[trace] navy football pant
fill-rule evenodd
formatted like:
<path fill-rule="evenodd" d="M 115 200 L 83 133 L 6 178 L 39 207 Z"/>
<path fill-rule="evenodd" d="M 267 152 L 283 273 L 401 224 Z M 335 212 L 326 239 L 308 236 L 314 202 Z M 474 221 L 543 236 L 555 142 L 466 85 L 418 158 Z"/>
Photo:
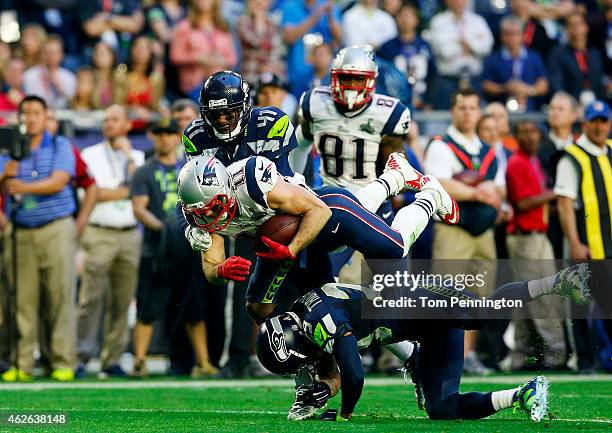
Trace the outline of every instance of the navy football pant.
<path fill-rule="evenodd" d="M 344 246 L 360 251 L 366 258 L 399 259 L 403 257 L 404 243 L 401 234 L 390 228 L 381 218 L 362 207 L 352 193 L 344 189 L 336 187 L 324 187 L 316 192 L 332 211 L 332 216 L 313 243 L 300 253 L 295 261 L 280 263 L 257 259 L 248 285 L 246 299 L 251 302 L 269 304 L 277 304 L 277 296 L 284 286 L 291 284 L 296 285 L 304 292 L 334 281 L 332 268 L 328 253 Z"/>
<path fill-rule="evenodd" d="M 459 394 L 460 380 L 463 368 L 463 354 L 464 330 L 430 322 L 432 326 L 421 340 L 421 349 L 419 361 L 426 404 L 426 410 L 430 419 L 478 419 L 486 417 L 496 412 L 493 407 L 491 399 L 491 393 L 482 393 L 474 392 Z"/>

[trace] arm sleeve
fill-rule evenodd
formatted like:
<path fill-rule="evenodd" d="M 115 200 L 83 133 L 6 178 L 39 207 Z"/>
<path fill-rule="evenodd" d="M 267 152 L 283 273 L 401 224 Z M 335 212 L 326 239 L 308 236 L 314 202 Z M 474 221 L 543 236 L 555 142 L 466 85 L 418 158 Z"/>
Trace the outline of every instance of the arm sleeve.
<path fill-rule="evenodd" d="M 452 160 L 454 156 L 445 143 L 436 140 L 431 142 L 425 156 L 423 164 L 425 172 L 433 175 L 440 179 L 451 179 L 453 175 Z"/>
<path fill-rule="evenodd" d="M 136 170 L 132 178 L 130 186 L 130 197 L 142 195 L 150 196 L 150 192 L 146 180 L 146 174 L 145 169 L 141 167 Z"/>
<path fill-rule="evenodd" d="M 514 205 L 523 199 L 534 195 L 532 191 L 532 185 L 531 180 L 527 174 L 523 165 L 515 162 L 508 165 L 506 176 L 506 182 L 509 202 Z"/>
<path fill-rule="evenodd" d="M 68 173 L 71 177 L 75 177 L 75 169 L 76 167 L 74 153 L 72 149 L 72 145 L 65 139 L 59 137 L 55 139 L 57 140 L 56 145 L 57 146 L 53 168 L 53 171 L 63 171 Z"/>
<path fill-rule="evenodd" d="M 294 173 L 289 162 L 289 153 L 285 152 L 278 156 L 272 160 L 276 166 L 277 172 L 284 176 L 293 176 Z"/>
<path fill-rule="evenodd" d="M 347 335 L 336 340 L 334 347 L 334 355 L 337 363 L 340 370 L 341 378 L 342 400 L 341 413 L 353 413 L 355 407 L 361 395 L 364 382 L 364 373 L 358 349 L 356 337 L 353 335 Z"/>
<path fill-rule="evenodd" d="M 449 24 L 445 21 L 443 16 L 435 16 L 431 22 L 431 39 L 430 41 L 432 48 L 436 54 L 444 59 L 451 59 L 459 56 L 462 54 L 462 50 L 461 46 L 456 38 L 455 32 L 450 32 L 444 27 Z"/>
<path fill-rule="evenodd" d="M 493 37 L 486 21 L 479 14 L 474 21 L 474 25 L 479 28 L 479 32 L 473 35 L 475 37 L 468 38 L 466 42 L 468 43 L 474 54 L 480 57 L 484 57 L 490 53 L 494 43 Z"/>
<path fill-rule="evenodd" d="M 560 160 L 557 166 L 556 179 L 554 190 L 555 194 L 575 200 L 578 196 L 578 173 L 569 156 L 564 155 Z"/>

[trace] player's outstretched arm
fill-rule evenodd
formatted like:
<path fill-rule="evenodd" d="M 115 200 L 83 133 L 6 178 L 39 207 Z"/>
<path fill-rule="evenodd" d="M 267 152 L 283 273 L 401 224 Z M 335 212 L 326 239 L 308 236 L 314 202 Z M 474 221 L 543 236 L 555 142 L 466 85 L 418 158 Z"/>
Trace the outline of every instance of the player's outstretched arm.
<path fill-rule="evenodd" d="M 245 281 L 249 274 L 251 263 L 250 261 L 238 256 L 233 256 L 227 259 L 225 257 L 224 238 L 217 234 L 212 234 L 212 245 L 208 250 L 201 253 L 203 270 L 207 280 L 213 284 L 223 284 L 226 280 Z"/>
<path fill-rule="evenodd" d="M 270 208 L 279 210 L 287 214 L 302 216 L 302 220 L 296 234 L 287 248 L 294 257 L 317 237 L 331 216 L 331 210 L 314 194 L 299 186 L 283 181 L 279 181 L 267 195 L 267 201 Z"/>
<path fill-rule="evenodd" d="M 358 348 L 356 337 L 352 334 L 346 334 L 345 336 L 337 340 L 334 345 L 334 353 L 341 375 L 342 403 L 340 412 L 340 416 L 345 419 L 350 419 L 362 392 L 364 381 L 364 373 Z"/>

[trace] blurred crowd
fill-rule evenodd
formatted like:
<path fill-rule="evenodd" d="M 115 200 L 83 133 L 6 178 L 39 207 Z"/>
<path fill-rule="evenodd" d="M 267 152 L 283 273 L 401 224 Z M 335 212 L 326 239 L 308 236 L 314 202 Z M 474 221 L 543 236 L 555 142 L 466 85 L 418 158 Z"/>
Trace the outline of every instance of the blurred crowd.
<path fill-rule="evenodd" d="M 10 36 L 16 41 L 0 43 L 0 76 L 3 84 L 0 111 L 14 111 L 24 94 L 37 94 L 47 99 L 53 108 L 68 108 L 78 111 L 103 109 L 115 102 L 129 106 L 131 117 L 147 122 L 152 113 L 166 112 L 173 101 L 186 96 L 196 101 L 202 80 L 216 70 L 229 69 L 241 72 L 253 86 L 264 71 L 279 76 L 295 98 L 313 85 L 329 84 L 328 67 L 334 52 L 346 44 L 370 45 L 377 53 L 380 72 L 378 90 L 383 89 L 418 109 L 449 109 L 449 95 L 459 87 L 472 86 L 489 102 L 501 102 L 514 112 L 539 110 L 555 92 L 563 89 L 583 104 L 612 97 L 612 56 L 611 41 L 612 5 L 609 0 L 559 0 L 543 2 L 528 0 L 388 0 L 330 1 L 308 0 L 188 0 L 95 0 L 84 2 L 66 0 L 48 1 L 30 0 L 15 2 L 4 0 L 4 9 L 15 9 L 19 32 Z"/>
<path fill-rule="evenodd" d="M 0 154 L 4 214 L 0 213 L 0 228 L 5 232 L 0 317 L 0 365 L 4 380 L 30 380 L 37 365 L 58 381 L 83 376 L 91 359 L 101 359 L 100 377 L 128 375 L 121 357 L 128 350 L 133 353 L 132 375 L 147 375 L 147 353 L 155 351 L 169 355 L 171 374 L 230 377 L 264 374 L 253 353 L 254 325 L 244 309 L 244 284 L 214 287 L 205 282 L 198 259 L 175 228 L 176 179 L 183 159 L 180 131 L 199 114 L 197 101 L 203 80 L 216 70 L 238 70 L 252 85 L 255 105 L 274 105 L 295 116 L 300 94 L 313 86 L 329 85 L 329 67 L 335 52 L 346 44 L 371 45 L 380 68 L 376 91 L 396 96 L 418 113 L 439 109 L 451 114 L 444 136 L 426 137 L 414 121 L 404 147 L 413 165 L 444 180 L 469 221 L 457 228 L 431 223 L 411 251 L 412 259 L 491 259 L 490 279 L 495 280 L 494 259 L 610 259 L 610 212 L 604 197 L 612 197 L 609 102 L 612 97 L 612 2 L 557 0 L 542 2 L 527 0 L 384 0 L 334 1 L 304 0 L 148 0 L 37 1 L 0 2 L 4 14 L 11 12 L 19 30 L 14 40 L 0 42 L 0 123 L 15 123 L 19 116 L 32 140 L 33 155 L 18 162 Z M 611 368 L 600 355 L 611 345 L 603 325 L 595 321 L 513 320 L 508 345 L 501 343 L 508 321 L 487 335 L 470 333 L 466 340 L 466 370 L 477 375 L 496 369 L 552 368 L 591 372 L 600 367 Z M 62 133 L 56 114 L 66 109 L 77 128 L 94 129 L 101 118 L 101 135 L 82 149 Z M 524 120 L 510 123 L 511 116 L 532 111 L 546 113 L 546 123 Z M 320 184 L 315 150 L 305 176 L 315 186 Z M 16 312 L 6 311 L 15 280 L 11 269 L 16 258 Z M 225 247 L 235 255 L 253 255 L 242 243 L 231 241 Z M 415 199 L 406 193 L 393 199 L 395 210 Z M 594 228 L 584 215 L 601 210 L 599 226 Z M 478 180 L 461 175 L 467 169 L 479 171 Z M 383 356 L 371 368 L 388 369 Z M 18 333 L 19 341 L 14 354 L 10 343 Z"/>

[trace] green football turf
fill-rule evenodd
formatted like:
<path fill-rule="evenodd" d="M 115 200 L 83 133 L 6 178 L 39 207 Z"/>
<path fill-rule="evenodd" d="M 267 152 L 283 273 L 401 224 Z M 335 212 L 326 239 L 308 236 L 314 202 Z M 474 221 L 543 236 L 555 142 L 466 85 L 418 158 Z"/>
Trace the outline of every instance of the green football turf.
<path fill-rule="evenodd" d="M 506 410 L 485 420 L 471 421 L 429 421 L 424 413 L 416 408 L 412 386 L 405 385 L 398 379 L 368 378 L 354 418 L 350 423 L 335 423 L 318 421 L 286 422 L 286 412 L 293 398 L 291 382 L 280 380 L 238 381 L 186 381 L 162 379 L 143 381 L 79 381 L 65 385 L 42 381 L 29 384 L 0 384 L 0 432 L 15 432 L 37 431 L 104 432 L 225 432 L 248 433 L 279 432 L 311 433 L 320 431 L 374 433 L 408 432 L 412 433 L 499 432 L 612 432 L 612 376 L 579 377 L 566 375 L 551 376 L 550 410 L 552 419 L 538 424 L 528 421 L 525 415 Z M 62 426 L 46 426 L 26 427 L 7 424 L 6 418 L 9 413 L 54 413 L 56 410 L 67 414 L 69 424 Z M 483 391 L 510 388 L 512 384 L 522 382 L 527 376 L 500 376 L 491 378 L 465 378 L 461 391 Z M 330 402 L 330 407 L 337 407 L 340 401 L 338 397 Z"/>

